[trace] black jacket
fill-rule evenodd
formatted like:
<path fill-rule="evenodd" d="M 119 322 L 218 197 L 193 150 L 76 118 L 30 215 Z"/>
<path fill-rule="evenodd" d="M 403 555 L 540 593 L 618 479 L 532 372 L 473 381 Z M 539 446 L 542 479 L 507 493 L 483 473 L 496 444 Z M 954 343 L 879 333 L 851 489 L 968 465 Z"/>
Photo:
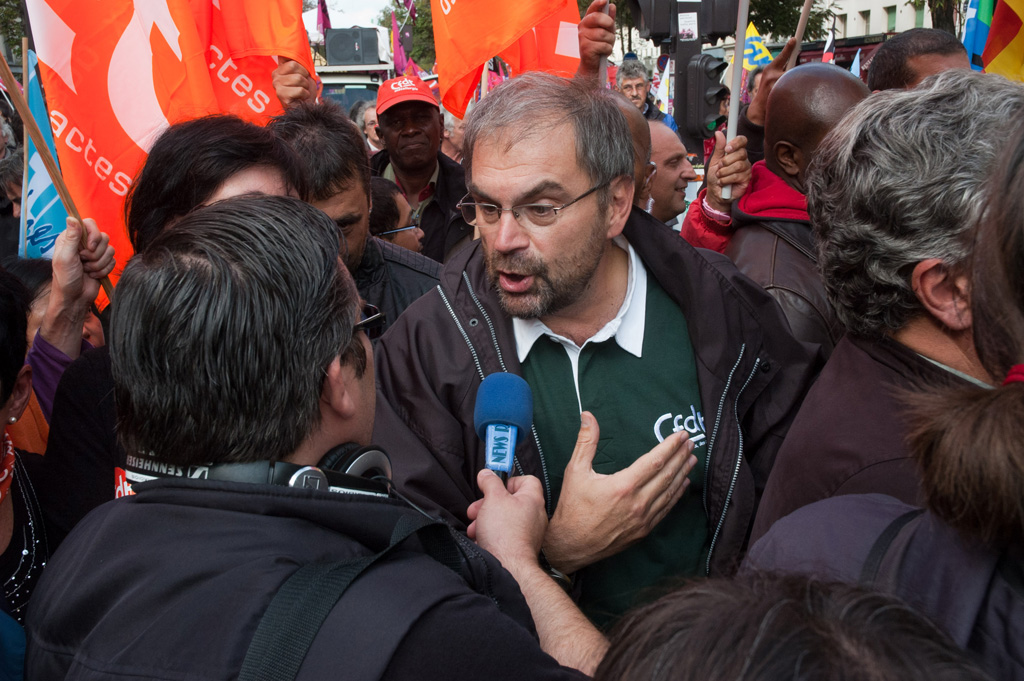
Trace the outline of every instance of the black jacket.
<path fill-rule="evenodd" d="M 433 199 L 424 209 L 419 226 L 424 232 L 422 255 L 439 262 L 444 262 L 457 248 L 471 239 L 473 234 L 473 228 L 465 222 L 456 206 L 467 193 L 464 170 L 461 165 L 450 159 L 442 153 L 438 152 L 439 171 Z M 370 161 L 372 171 L 375 175 L 382 176 L 386 167 L 390 164 L 389 151 L 383 150 L 373 156 Z"/>
<path fill-rule="evenodd" d="M 832 496 L 874 493 L 886 494 L 909 504 L 923 504 L 919 472 L 906 443 L 907 425 L 903 412 L 905 404 L 898 391 L 923 384 L 945 386 L 966 385 L 965 381 L 889 338 L 877 341 L 858 339 L 847 335 L 839 342 L 810 392 L 779 452 L 772 478 L 767 486 L 753 530 L 752 540 L 756 541 L 778 520 L 801 507 Z"/>
<path fill-rule="evenodd" d="M 994 679 L 1021 681 L 1024 677 L 1024 552 L 1019 544 L 1001 550 L 964 536 L 929 512 L 914 516 L 914 507 L 882 494 L 852 494 L 822 501 L 801 509 L 781 520 L 751 549 L 745 568 L 807 575 L 818 580 L 860 583 L 896 595 L 929 617 L 962 648 L 969 650 Z M 906 523 L 897 534 L 886 534 L 901 516 Z"/>
<path fill-rule="evenodd" d="M 441 267 L 438 262 L 376 237 L 368 237 L 359 268 L 353 276 L 360 295 L 385 313 L 386 325 L 391 325 L 407 307 L 427 291 L 437 285 Z"/>
<path fill-rule="evenodd" d="M 277 486 L 168 478 L 136 486 L 137 495 L 105 504 L 80 524 L 53 558 L 36 592 L 27 627 L 26 679 L 97 679 L 101 678 L 226 680 L 236 678 L 258 623 L 279 587 L 300 567 L 315 562 L 334 562 L 372 554 L 387 546 L 400 516 L 417 513 L 401 502 Z M 418 540 L 410 539 L 399 551 L 362 574 L 342 596 L 321 627 L 298 674 L 298 679 L 480 679 L 579 679 L 540 650 L 528 609 L 513 578 L 490 556 L 462 537 L 466 566 L 463 577 L 424 554 Z"/>
<path fill-rule="evenodd" d="M 701 397 L 709 430 L 708 469 L 705 491 L 712 545 L 707 569 L 718 574 L 734 571 L 745 547 L 749 529 L 776 452 L 821 362 L 817 348 L 799 343 L 791 335 L 776 303 L 758 285 L 739 274 L 726 257 L 693 249 L 672 230 L 640 210 L 634 208 L 623 233 L 657 281 L 681 309 L 687 321 L 696 360 Z M 484 376 L 501 371 L 520 373 L 511 319 L 502 312 L 487 279 L 479 242 L 459 252 L 443 269 L 441 286 L 418 300 L 379 342 L 375 353 L 379 391 L 375 437 L 394 457 L 395 480 L 404 494 L 464 525 L 466 506 L 481 496 L 474 480 L 484 461 L 484 448 L 472 429 L 476 391 Z M 550 498 L 543 447 L 534 437 L 523 437 L 515 453 L 519 472 L 540 477 Z"/>

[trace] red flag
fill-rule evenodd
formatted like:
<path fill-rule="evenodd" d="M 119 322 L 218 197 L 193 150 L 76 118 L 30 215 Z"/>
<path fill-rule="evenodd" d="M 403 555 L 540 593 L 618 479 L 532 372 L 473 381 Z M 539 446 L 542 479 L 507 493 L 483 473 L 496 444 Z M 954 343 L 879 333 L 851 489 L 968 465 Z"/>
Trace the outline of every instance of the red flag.
<path fill-rule="evenodd" d="M 576 0 L 565 0 L 559 11 L 529 31 L 525 32 L 515 43 L 498 55 L 508 63 L 514 74 L 538 70 L 568 77 L 573 76 L 579 67 L 578 25 L 581 20 Z"/>
<path fill-rule="evenodd" d="M 516 43 L 524 34 L 564 8 L 566 0 L 520 0 L 513 2 L 456 2 L 452 0 L 431 0 L 437 67 L 444 106 L 456 116 L 462 118 L 481 75 L 484 63 Z"/>
<path fill-rule="evenodd" d="M 59 160 L 65 181 L 82 215 L 95 218 L 102 229 L 110 234 L 121 265 L 133 254 L 122 223 L 123 199 L 153 140 L 170 124 L 217 112 L 229 112 L 260 124 L 282 110 L 270 79 L 278 55 L 298 61 L 312 74 L 313 68 L 308 40 L 301 20 L 301 3 L 281 0 L 250 3 L 243 0 L 105 0 L 102 11 L 79 0 L 28 0 L 27 4 Z"/>

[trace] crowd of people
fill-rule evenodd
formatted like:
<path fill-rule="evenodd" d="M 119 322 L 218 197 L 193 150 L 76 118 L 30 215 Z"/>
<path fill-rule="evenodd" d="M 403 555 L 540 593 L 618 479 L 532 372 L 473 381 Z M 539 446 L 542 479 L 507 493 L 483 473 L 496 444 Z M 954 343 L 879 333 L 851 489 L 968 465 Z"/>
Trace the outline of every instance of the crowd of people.
<path fill-rule="evenodd" d="M 261 127 L 224 114 L 177 123 L 157 137 L 125 200 L 124 223 L 135 254 L 123 266 L 109 307 L 97 309 L 100 282 L 116 268 L 105 225 L 70 219 L 49 261 L 6 259 L 0 269 L 0 402 L 5 434 L 0 471 L 0 678 L 356 679 L 1024 679 L 1024 450 L 1018 442 L 1024 406 L 1024 86 L 970 70 L 964 47 L 942 31 L 915 29 L 884 42 L 871 62 L 867 83 L 829 63 L 786 68 L 795 40 L 753 79 L 735 139 L 714 133 L 696 201 L 684 197 L 698 177 L 672 119 L 657 109 L 643 63 L 620 64 L 615 91 L 599 84 L 600 61 L 612 53 L 615 8 L 595 0 L 579 25 L 580 70 L 573 78 L 526 72 L 494 88 L 460 121 L 415 77 L 399 76 L 347 112 L 316 95 L 315 79 L 294 62 L 282 61 L 273 80 L 286 111 Z M 495 373 L 517 374 L 529 386 L 533 420 L 519 431 L 511 474 L 491 471 L 476 398 L 482 382 Z M 0 161 L 0 178 L 16 215 L 21 169 L 17 152 Z"/>

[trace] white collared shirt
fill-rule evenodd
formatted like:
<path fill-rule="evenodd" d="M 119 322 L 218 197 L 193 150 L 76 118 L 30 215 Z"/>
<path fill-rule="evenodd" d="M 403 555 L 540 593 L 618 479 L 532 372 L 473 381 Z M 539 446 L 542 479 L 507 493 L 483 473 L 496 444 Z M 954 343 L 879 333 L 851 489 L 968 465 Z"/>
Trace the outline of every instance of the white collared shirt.
<path fill-rule="evenodd" d="M 613 338 L 622 349 L 638 358 L 642 357 L 646 311 L 647 272 L 637 253 L 623 236 L 614 238 L 613 243 L 628 253 L 627 291 L 624 300 L 615 317 L 606 324 L 579 347 L 571 340 L 555 333 L 538 319 L 513 318 L 513 327 L 519 361 L 523 363 L 538 338 L 547 336 L 560 344 L 565 350 L 571 362 L 578 404 L 582 413 L 579 385 L 579 357 L 583 347 L 590 343 L 598 343 Z"/>

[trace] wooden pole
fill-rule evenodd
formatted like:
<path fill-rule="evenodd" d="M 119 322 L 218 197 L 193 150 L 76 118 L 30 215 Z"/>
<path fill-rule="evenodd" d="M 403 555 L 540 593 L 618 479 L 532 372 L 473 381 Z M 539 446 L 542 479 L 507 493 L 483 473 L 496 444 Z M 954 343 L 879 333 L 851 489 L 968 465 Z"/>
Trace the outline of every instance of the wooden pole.
<path fill-rule="evenodd" d="M 737 25 L 732 68 L 731 95 L 726 138 L 730 141 L 736 136 L 740 102 L 740 89 L 742 85 L 742 72 L 743 58 L 745 47 L 746 29 L 749 12 L 749 0 L 738 0 Z M 724 185 L 722 189 L 722 199 L 731 201 L 731 185 Z"/>
<path fill-rule="evenodd" d="M 787 63 L 786 70 L 792 69 L 795 65 L 800 52 L 800 48 L 809 18 L 809 16 L 814 0 L 805 0 L 802 9 L 795 36 L 796 40 L 796 46 Z"/>
<path fill-rule="evenodd" d="M 82 218 L 63 180 L 59 169 L 44 139 L 37 123 L 32 115 L 24 95 L 19 91 L 17 82 L 5 58 L 0 56 L 0 76 L 16 109 L 22 120 L 24 129 L 32 140 L 63 203 L 69 215 L 77 219 L 81 222 Z M 113 288 L 108 276 L 99 281 L 108 298 L 112 297 Z M 82 234 L 82 247 L 87 248 L 87 237 L 84 228 Z"/>

